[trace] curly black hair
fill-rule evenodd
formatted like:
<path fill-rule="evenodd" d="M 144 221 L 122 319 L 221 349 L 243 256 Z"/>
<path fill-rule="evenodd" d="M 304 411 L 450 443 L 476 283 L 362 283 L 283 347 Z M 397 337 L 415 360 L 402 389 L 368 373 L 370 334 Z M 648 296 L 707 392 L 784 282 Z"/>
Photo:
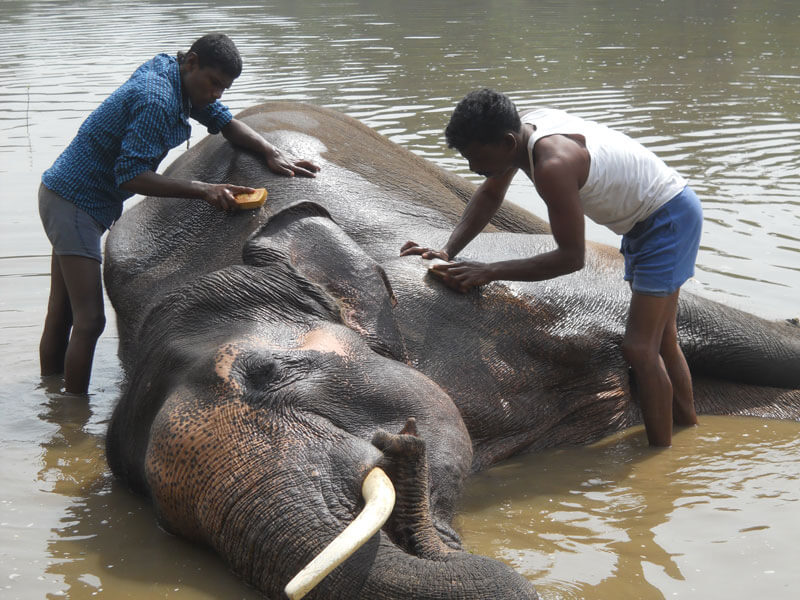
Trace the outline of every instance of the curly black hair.
<path fill-rule="evenodd" d="M 238 50 L 231 39 L 227 35 L 220 33 L 211 33 L 203 36 L 194 42 L 187 53 L 179 52 L 177 56 L 179 63 L 183 63 L 188 53 L 195 53 L 198 58 L 198 63 L 201 68 L 217 68 L 230 77 L 235 79 L 242 73 L 242 60 Z"/>
<path fill-rule="evenodd" d="M 499 142 L 507 132 L 518 132 L 521 127 L 521 121 L 515 105 L 506 95 L 488 88 L 484 88 L 468 93 L 457 105 L 445 130 L 446 141 L 449 147 L 462 151 L 472 142 L 477 142 L 482 144 Z"/>

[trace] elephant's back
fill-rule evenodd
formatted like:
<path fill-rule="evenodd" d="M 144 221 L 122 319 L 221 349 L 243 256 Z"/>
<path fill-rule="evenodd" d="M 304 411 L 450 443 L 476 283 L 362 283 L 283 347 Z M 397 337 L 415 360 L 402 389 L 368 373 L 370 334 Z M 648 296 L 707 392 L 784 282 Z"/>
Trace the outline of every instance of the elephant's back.
<path fill-rule="evenodd" d="M 236 116 L 264 135 L 279 131 L 296 131 L 318 139 L 324 146 L 326 159 L 369 180 L 380 181 L 380 185 L 390 190 L 403 192 L 403 196 L 427 209 L 433 208 L 440 213 L 444 223 L 455 224 L 461 216 L 465 205 L 476 189 L 474 184 L 403 148 L 356 119 L 324 107 L 288 102 L 271 102 L 249 108 Z M 491 222 L 498 230 L 525 233 L 549 233 L 549 224 L 525 209 L 506 202 Z"/>

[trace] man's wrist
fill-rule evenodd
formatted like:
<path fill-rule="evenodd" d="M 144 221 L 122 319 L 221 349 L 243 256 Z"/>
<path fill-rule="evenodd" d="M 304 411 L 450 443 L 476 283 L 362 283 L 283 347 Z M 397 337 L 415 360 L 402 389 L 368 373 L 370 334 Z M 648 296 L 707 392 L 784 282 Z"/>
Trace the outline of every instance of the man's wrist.
<path fill-rule="evenodd" d="M 206 193 L 208 189 L 209 185 L 205 182 L 194 180 L 190 182 L 191 190 L 191 197 L 198 199 L 205 199 Z"/>
<path fill-rule="evenodd" d="M 273 158 L 275 158 L 278 154 L 277 148 L 271 145 L 267 145 L 264 149 L 263 154 L 265 160 L 268 161 Z"/>

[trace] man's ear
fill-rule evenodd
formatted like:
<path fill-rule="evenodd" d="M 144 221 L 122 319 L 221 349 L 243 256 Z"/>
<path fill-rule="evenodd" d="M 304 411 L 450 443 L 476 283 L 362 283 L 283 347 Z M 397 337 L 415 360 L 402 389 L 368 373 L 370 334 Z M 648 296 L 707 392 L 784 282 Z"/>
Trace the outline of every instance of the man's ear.
<path fill-rule="evenodd" d="M 502 137 L 502 142 L 503 146 L 507 151 L 512 152 L 516 151 L 518 142 L 517 138 L 513 132 L 508 132 Z"/>
<path fill-rule="evenodd" d="M 190 52 L 192 51 L 186 53 L 183 63 L 183 66 L 186 66 L 187 69 L 192 70 L 199 66 L 199 59 L 198 55 L 194 52 Z"/>

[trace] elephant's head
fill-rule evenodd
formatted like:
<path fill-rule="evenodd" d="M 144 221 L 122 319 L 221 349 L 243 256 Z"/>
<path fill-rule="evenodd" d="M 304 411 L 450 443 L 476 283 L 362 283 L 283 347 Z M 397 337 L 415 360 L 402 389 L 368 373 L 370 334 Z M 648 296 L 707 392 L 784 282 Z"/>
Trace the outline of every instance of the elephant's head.
<path fill-rule="evenodd" d="M 115 413 L 108 437 L 108 457 L 115 472 L 152 497 L 165 528 L 214 547 L 250 582 L 277 599 L 286 583 L 351 521 L 362 507 L 361 483 L 373 467 L 381 466 L 394 484 L 398 503 L 383 529 L 318 585 L 310 598 L 534 598 L 533 586 L 503 564 L 461 551 L 458 538 L 450 525 L 463 481 L 472 463 L 471 441 L 453 401 L 436 383 L 404 362 L 405 350 L 391 312 L 393 297 L 382 269 L 363 253 L 317 206 L 305 204 L 279 213 L 257 231 L 245 247 L 243 263 L 208 273 L 167 293 L 151 309 L 138 336 L 138 360 L 129 375 L 130 384 Z M 310 260 L 309 247 L 321 260 Z"/>

